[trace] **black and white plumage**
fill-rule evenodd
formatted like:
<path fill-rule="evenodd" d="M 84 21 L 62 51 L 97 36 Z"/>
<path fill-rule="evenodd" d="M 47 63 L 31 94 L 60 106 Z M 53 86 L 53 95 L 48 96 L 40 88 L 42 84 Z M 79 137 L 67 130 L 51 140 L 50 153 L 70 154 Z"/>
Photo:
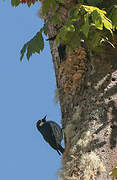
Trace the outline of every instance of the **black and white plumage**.
<path fill-rule="evenodd" d="M 46 116 L 42 119 L 37 121 L 36 126 L 38 130 L 39 130 L 46 142 L 48 142 L 52 148 L 56 150 L 60 156 L 60 152 L 62 153 L 64 152 L 64 148 L 61 146 L 61 142 L 63 138 L 63 135 L 62 130 L 58 124 L 56 122 L 52 121 L 46 121 Z"/>

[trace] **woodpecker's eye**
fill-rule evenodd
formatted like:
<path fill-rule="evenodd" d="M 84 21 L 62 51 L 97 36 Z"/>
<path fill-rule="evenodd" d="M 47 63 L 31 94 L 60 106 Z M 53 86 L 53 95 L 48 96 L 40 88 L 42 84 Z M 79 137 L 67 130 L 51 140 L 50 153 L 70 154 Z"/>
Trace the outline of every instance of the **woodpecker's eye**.
<path fill-rule="evenodd" d="M 42 119 L 43 120 L 39 120 L 39 126 L 42 126 L 46 121 Z"/>
<path fill-rule="evenodd" d="M 46 121 L 47 120 L 43 119 L 40 121 L 45 123 Z"/>

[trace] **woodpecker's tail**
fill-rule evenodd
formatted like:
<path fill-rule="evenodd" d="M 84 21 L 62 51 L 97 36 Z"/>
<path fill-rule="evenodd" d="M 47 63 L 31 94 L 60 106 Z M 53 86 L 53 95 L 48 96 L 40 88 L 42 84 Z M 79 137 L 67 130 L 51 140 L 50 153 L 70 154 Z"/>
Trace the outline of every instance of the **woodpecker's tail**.
<path fill-rule="evenodd" d="M 59 150 L 63 155 L 64 149 L 60 144 L 59 146 Z"/>

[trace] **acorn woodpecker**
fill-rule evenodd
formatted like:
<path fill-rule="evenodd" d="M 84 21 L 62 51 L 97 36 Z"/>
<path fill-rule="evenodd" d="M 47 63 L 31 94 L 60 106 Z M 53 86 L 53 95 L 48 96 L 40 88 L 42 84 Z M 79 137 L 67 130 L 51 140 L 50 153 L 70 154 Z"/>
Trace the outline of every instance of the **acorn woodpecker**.
<path fill-rule="evenodd" d="M 62 153 L 64 152 L 64 148 L 61 146 L 61 142 L 63 138 L 63 135 L 62 130 L 59 125 L 55 122 L 51 121 L 46 121 L 46 116 L 42 119 L 37 121 L 36 126 L 37 128 L 40 132 L 45 140 L 45 141 L 49 143 L 51 147 L 57 151 L 59 155 L 61 155 L 60 152 Z"/>

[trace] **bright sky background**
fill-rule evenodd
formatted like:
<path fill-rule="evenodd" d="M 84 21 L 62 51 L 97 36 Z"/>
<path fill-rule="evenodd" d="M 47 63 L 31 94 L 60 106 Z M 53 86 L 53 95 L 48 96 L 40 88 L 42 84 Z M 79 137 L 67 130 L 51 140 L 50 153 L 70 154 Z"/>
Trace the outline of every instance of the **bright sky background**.
<path fill-rule="evenodd" d="M 1 0 L 0 3 L 0 180 L 57 180 L 57 173 L 61 166 L 61 157 L 45 142 L 40 134 L 37 130 L 35 126 L 36 121 L 42 117 L 47 114 L 47 119 L 55 121 L 60 124 L 61 117 L 59 105 L 56 105 L 54 101 L 54 93 L 56 86 L 53 66 L 49 46 L 47 42 L 45 42 L 45 49 L 40 55 L 36 54 L 32 56 L 29 62 L 24 58 L 22 64 L 19 60 L 20 56 L 20 50 L 25 42 L 31 39 L 39 30 L 42 27 L 43 21 L 38 18 L 37 13 L 39 8 L 39 4 L 37 3 L 29 8 L 25 5 L 15 8 L 11 7 L 9 0 Z"/>

